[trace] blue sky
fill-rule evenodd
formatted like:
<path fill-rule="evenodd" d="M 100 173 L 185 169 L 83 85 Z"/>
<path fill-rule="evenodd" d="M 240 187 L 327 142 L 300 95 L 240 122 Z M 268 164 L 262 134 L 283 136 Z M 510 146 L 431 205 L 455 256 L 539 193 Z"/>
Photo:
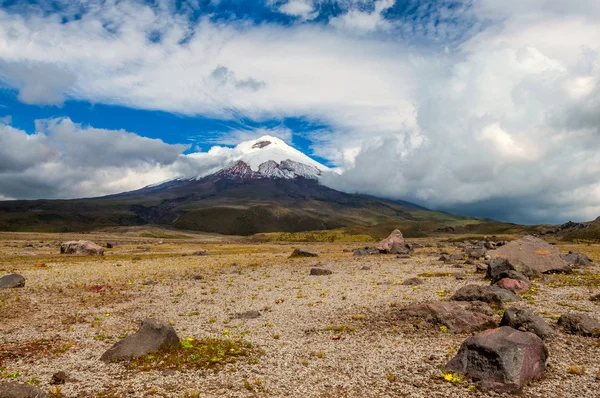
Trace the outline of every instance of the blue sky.
<path fill-rule="evenodd" d="M 582 0 L 567 3 L 557 0 L 458 0 L 277 0 L 255 1 L 217 0 L 159 0 L 148 2 L 132 0 L 48 1 L 0 0 L 0 199 L 79 197 L 120 192 L 174 177 L 199 175 L 231 159 L 235 144 L 267 134 L 277 136 L 340 173 L 323 183 L 341 190 L 408 200 L 432 208 L 527 223 L 594 219 L 600 212 L 600 187 L 597 176 L 600 171 L 600 43 L 600 4 Z"/>

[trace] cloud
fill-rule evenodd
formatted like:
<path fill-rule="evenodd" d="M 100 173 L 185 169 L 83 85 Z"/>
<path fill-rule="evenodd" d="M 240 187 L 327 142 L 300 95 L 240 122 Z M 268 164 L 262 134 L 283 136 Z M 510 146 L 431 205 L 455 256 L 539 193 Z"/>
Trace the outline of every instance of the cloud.
<path fill-rule="evenodd" d="M 291 16 L 298 17 L 304 20 L 310 19 L 314 19 L 319 13 L 315 10 L 314 3 L 310 0 L 289 0 L 282 4 L 277 8 L 280 12 Z"/>
<path fill-rule="evenodd" d="M 600 172 L 599 146 L 600 68 L 600 5 L 587 1 L 535 0 L 530 2 L 481 0 L 459 3 L 449 1 L 379 2 L 339 1 L 340 14 L 332 16 L 328 23 L 308 21 L 323 2 L 278 2 L 279 11 L 306 19 L 290 25 L 238 21 L 216 22 L 207 17 L 191 22 L 185 15 L 127 0 L 93 7 L 65 24 L 56 14 L 0 10 L 1 79 L 4 84 L 20 90 L 23 102 L 58 104 L 68 98 L 183 114 L 256 121 L 300 117 L 325 127 L 303 135 L 313 141 L 313 153 L 334 163 L 344 174 L 328 183 L 336 188 L 412 200 L 436 208 L 496 216 L 507 220 L 532 222 L 595 218 L 600 200 L 597 176 Z M 159 180 L 168 175 L 192 173 L 200 165 L 210 170 L 232 154 L 221 146 L 210 155 L 179 156 L 169 167 L 170 158 L 154 153 L 140 162 L 123 166 Z M 215 143 L 227 144 L 254 136 L 250 129 L 212 137 Z M 35 166 L 36 156 L 24 158 L 4 168 Z M 1 130 L 5 140 L 15 140 L 15 132 Z M 65 74 L 55 83 L 44 77 Z M 108 155 L 96 164 L 115 161 Z M 149 40 L 154 31 L 161 40 Z M 2 195 L 19 197 L 14 191 Z"/>
<path fill-rule="evenodd" d="M 12 123 L 12 116 L 10 115 L 5 115 L 7 116 L 0 117 L 0 124 L 9 125 Z"/>

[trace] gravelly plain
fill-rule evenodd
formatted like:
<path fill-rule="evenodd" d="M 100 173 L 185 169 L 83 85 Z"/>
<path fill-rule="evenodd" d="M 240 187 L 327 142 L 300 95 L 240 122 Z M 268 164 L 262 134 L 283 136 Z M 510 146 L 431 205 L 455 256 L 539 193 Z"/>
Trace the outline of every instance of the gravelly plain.
<path fill-rule="evenodd" d="M 354 257 L 346 250 L 365 245 L 360 243 L 319 243 L 257 244 L 238 238 L 188 234 L 174 239 L 141 237 L 135 234 L 0 234 L 0 276 L 14 271 L 26 277 L 25 288 L 0 291 L 0 345 L 5 350 L 43 340 L 56 342 L 59 350 L 4 359 L 1 377 L 33 383 L 55 396 L 78 397 L 159 396 L 243 397 L 252 396 L 277 397 L 485 397 L 502 395 L 474 389 L 468 380 L 455 384 L 443 380 L 443 367 L 468 335 L 445 333 L 441 330 L 415 327 L 412 323 L 398 319 L 398 310 L 407 304 L 432 300 L 445 300 L 466 283 L 489 284 L 472 264 L 459 268 L 439 262 L 434 240 L 408 240 L 435 245 L 417 250 L 411 258 L 400 259 L 393 255 Z M 264 352 L 255 363 L 240 360 L 218 369 L 179 371 L 166 375 L 161 371 L 135 371 L 119 363 L 102 363 L 98 358 L 121 337 L 134 332 L 145 317 L 155 317 L 172 323 L 180 338 L 242 338 Z M 544 378 L 525 387 L 522 397 L 599 397 L 600 348 L 599 339 L 560 334 L 547 344 L 551 354 Z M 600 292 L 595 267 L 571 276 L 549 275 L 535 282 L 535 290 L 516 305 L 527 306 L 556 328 L 557 315 L 576 310 L 600 319 L 598 307 L 588 297 Z M 57 244 L 72 239 L 88 239 L 100 244 L 115 243 L 103 257 L 60 256 Z M 575 250 L 585 252 L 598 264 L 598 245 L 559 245 L 561 251 Z M 296 246 L 317 252 L 319 258 L 287 258 Z M 427 273 L 445 273 L 447 276 L 421 276 L 425 284 L 405 287 L 400 282 Z M 53 373 L 65 371 L 69 380 L 58 387 L 49 384 Z M 332 269 L 333 275 L 311 276 L 308 271 L 315 266 Z M 259 311 L 259 318 L 238 320 L 237 314 L 252 310 Z M 194 250 L 207 249 L 209 256 L 192 256 Z M 569 367 L 585 367 L 583 374 L 574 374 Z M 451 273 L 465 273 L 465 279 L 459 280 Z"/>

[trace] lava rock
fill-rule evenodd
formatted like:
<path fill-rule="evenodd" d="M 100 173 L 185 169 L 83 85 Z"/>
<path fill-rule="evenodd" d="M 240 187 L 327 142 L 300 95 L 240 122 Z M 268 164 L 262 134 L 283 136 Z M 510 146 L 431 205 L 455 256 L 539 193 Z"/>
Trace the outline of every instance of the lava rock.
<path fill-rule="evenodd" d="M 497 287 L 511 291 L 514 293 L 524 293 L 530 289 L 530 285 L 526 282 L 514 279 L 508 278 L 504 278 L 497 282 Z"/>
<path fill-rule="evenodd" d="M 589 315 L 578 313 L 569 313 L 561 315 L 558 320 L 558 324 L 566 333 L 584 336 L 600 336 L 600 322 L 594 318 L 590 317 Z"/>
<path fill-rule="evenodd" d="M 142 321 L 141 326 L 136 333 L 121 340 L 116 343 L 100 357 L 101 361 L 113 361 L 128 360 L 155 352 L 164 347 L 179 345 L 179 339 L 173 327 L 167 323 L 153 318 L 147 318 Z"/>
<path fill-rule="evenodd" d="M 312 268 L 310 271 L 310 275 L 318 276 L 323 275 L 331 275 L 333 272 L 331 270 L 322 268 Z"/>
<path fill-rule="evenodd" d="M 522 300 L 512 292 L 495 286 L 482 286 L 470 284 L 462 287 L 451 297 L 451 300 L 458 301 L 480 301 L 497 305 L 501 305 L 503 301 L 517 301 Z"/>
<path fill-rule="evenodd" d="M 502 279 L 507 278 L 524 282 L 530 285 L 532 284 L 531 280 L 521 273 L 517 271 L 511 270 L 507 270 L 509 271 L 504 271 L 497 274 L 492 278 L 491 284 L 495 284 L 497 283 Z"/>
<path fill-rule="evenodd" d="M 499 326 L 509 326 L 513 328 L 533 333 L 545 340 L 554 336 L 554 331 L 541 317 L 535 314 L 530 310 L 526 308 L 512 307 L 505 311 Z"/>
<path fill-rule="evenodd" d="M 560 257 L 575 268 L 583 268 L 594 265 L 588 256 L 583 253 L 571 252 L 567 254 L 561 254 Z"/>
<path fill-rule="evenodd" d="M 421 279 L 414 277 L 415 278 L 410 278 L 402 282 L 401 285 L 409 286 L 420 285 L 424 283 Z"/>
<path fill-rule="evenodd" d="M 208 251 L 203 249 L 196 251 L 191 254 L 194 256 L 204 256 L 208 255 Z"/>
<path fill-rule="evenodd" d="M 514 393 L 520 391 L 524 385 L 533 380 L 540 378 L 543 374 L 548 356 L 548 351 L 542 340 L 533 333 L 519 331 L 507 326 L 487 330 L 466 339 L 461 346 L 457 354 L 446 366 L 447 370 L 468 375 L 479 386 L 484 389 L 490 389 L 500 392 Z"/>
<path fill-rule="evenodd" d="M 54 385 L 65 384 L 67 377 L 66 373 L 64 371 L 60 371 L 58 372 L 53 374 L 53 375 L 50 381 L 50 384 Z"/>
<path fill-rule="evenodd" d="M 252 310 L 236 314 L 235 318 L 240 319 L 255 319 L 261 316 L 260 312 L 255 310 Z"/>
<path fill-rule="evenodd" d="M 305 257 L 317 257 L 319 256 L 315 253 L 311 251 L 303 249 L 297 248 L 291 253 L 290 258 Z"/>
<path fill-rule="evenodd" d="M 497 279 L 500 275 L 509 271 L 515 271 L 515 269 L 512 265 L 507 259 L 501 258 L 496 258 L 491 260 L 487 268 L 486 273 L 486 278 L 493 281 Z"/>
<path fill-rule="evenodd" d="M 27 384 L 10 381 L 0 382 L 0 398 L 45 398 L 49 396 L 46 393 L 34 387 Z"/>
<path fill-rule="evenodd" d="M 23 288 L 25 285 L 25 279 L 22 275 L 18 274 L 10 274 L 0 278 L 0 289 L 19 288 Z"/>
<path fill-rule="evenodd" d="M 428 324 L 433 327 L 438 328 L 445 325 L 450 331 L 465 333 L 478 331 L 497 327 L 496 323 L 491 316 L 491 310 L 487 304 L 481 303 L 466 303 L 442 301 L 429 302 L 410 305 L 399 310 L 401 319 L 419 320 Z"/>

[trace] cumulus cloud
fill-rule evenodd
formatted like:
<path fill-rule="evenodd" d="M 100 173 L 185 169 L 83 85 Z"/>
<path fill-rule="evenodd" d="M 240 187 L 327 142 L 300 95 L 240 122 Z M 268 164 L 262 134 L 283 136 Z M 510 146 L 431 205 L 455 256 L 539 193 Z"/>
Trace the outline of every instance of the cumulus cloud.
<path fill-rule="evenodd" d="M 228 119 L 243 117 L 259 121 L 298 116 L 328 127 L 304 135 L 313 141 L 313 153 L 334 163 L 344 174 L 327 183 L 339 189 L 414 200 L 435 208 L 496 216 L 506 220 L 538 222 L 596 218 L 600 196 L 597 176 L 600 171 L 599 147 L 600 67 L 600 5 L 587 1 L 536 0 L 528 2 L 483 0 L 461 3 L 441 1 L 438 8 L 423 0 L 409 3 L 414 6 L 409 17 L 393 20 L 386 16 L 399 7 L 399 2 L 380 0 L 374 3 L 349 0 L 341 2 L 342 13 L 325 24 L 300 23 L 284 26 L 266 23 L 253 25 L 241 21 L 215 22 L 205 17 L 191 24 L 186 16 L 169 12 L 169 7 L 150 7 L 137 2 L 123 1 L 90 8 L 78 18 L 64 23 L 55 15 L 44 13 L 11 13 L 0 9 L 0 78 L 4 85 L 18 89 L 23 102 L 59 104 L 66 98 Z M 179 156 L 170 165 L 156 153 L 139 163 L 116 167 L 135 169 L 160 170 L 155 179 L 192 171 L 200 164 L 209 169 L 230 155 L 220 146 L 210 155 Z M 295 0 L 276 3 L 279 11 L 310 20 L 320 2 Z M 253 132 L 241 131 L 213 138 L 215 144 L 232 144 L 238 139 L 254 138 Z M 26 156 L 3 168 L 27 167 L 36 160 Z M 15 141 L 15 131 L 2 130 L 3 140 Z M 64 76 L 51 83 L 41 76 Z M 6 192 L 5 196 L 18 198 L 17 191 Z M 148 161 L 156 155 L 161 162 Z M 57 156 L 51 150 L 43 156 Z M 154 31 L 159 40 L 150 40 Z"/>

